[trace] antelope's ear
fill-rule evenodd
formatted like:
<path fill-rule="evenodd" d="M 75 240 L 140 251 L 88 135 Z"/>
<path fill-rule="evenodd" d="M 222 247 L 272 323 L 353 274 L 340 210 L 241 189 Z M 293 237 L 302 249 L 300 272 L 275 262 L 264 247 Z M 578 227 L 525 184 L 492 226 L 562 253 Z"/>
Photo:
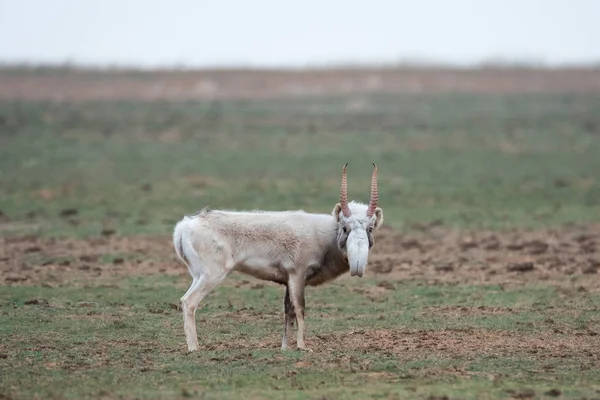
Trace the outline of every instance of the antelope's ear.
<path fill-rule="evenodd" d="M 374 214 L 376 218 L 374 225 L 374 229 L 375 229 L 379 228 L 382 224 L 384 219 L 383 218 L 383 212 L 381 208 L 377 207 Z"/>
<path fill-rule="evenodd" d="M 342 207 L 340 203 L 337 203 L 334 208 L 332 212 L 332 214 L 336 219 L 336 220 L 338 223 L 340 219 L 340 215 L 342 208 Z"/>

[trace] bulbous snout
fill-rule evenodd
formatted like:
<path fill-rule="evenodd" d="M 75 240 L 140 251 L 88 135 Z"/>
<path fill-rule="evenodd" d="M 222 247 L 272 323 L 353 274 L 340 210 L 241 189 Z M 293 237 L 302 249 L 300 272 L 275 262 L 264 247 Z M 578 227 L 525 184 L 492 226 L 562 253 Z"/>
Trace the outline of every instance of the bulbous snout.
<path fill-rule="evenodd" d="M 369 242 L 366 233 L 357 233 L 353 232 L 348 236 L 347 247 L 347 254 L 350 270 L 350 275 L 355 276 L 362 277 L 364 274 L 368 260 L 369 252 Z"/>

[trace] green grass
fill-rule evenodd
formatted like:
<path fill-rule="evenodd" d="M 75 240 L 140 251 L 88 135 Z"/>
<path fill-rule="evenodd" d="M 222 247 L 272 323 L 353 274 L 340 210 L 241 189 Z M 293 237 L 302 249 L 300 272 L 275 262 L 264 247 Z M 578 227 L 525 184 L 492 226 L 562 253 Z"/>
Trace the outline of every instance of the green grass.
<path fill-rule="evenodd" d="M 388 225 L 408 230 L 414 222 L 442 221 L 447 227 L 499 229 L 517 227 L 531 228 L 600 221 L 600 95 L 466 95 L 362 95 L 363 109 L 351 111 L 358 99 L 347 97 L 208 102 L 93 102 L 73 104 L 45 102 L 0 102 L 0 237 L 33 233 L 46 236 L 93 237 L 112 229 L 119 235 L 169 235 L 177 219 L 202 207 L 246 209 L 297 209 L 330 212 L 338 200 L 341 166 L 349 161 L 349 197 L 367 202 L 372 161 L 379 165 L 380 201 Z M 170 276 L 86 277 L 52 281 L 52 285 L 0 286 L 0 398 L 298 398 L 468 398 L 544 397 L 551 388 L 560 390 L 563 398 L 598 397 L 600 377 L 595 349 L 585 350 L 600 331 L 600 295 L 566 288 L 571 280 L 534 282 L 510 286 L 430 284 L 420 281 L 387 281 L 384 290 L 376 279 L 341 280 L 321 288 L 307 290 L 307 340 L 314 353 L 280 352 L 282 289 L 271 284 L 255 290 L 234 275 L 207 297 L 197 315 L 201 352 L 187 355 L 178 302 L 190 281 Z M 71 261 L 68 254 L 54 257 L 34 252 L 21 259 L 27 266 Z M 140 256 L 136 254 L 108 250 L 89 263 L 101 265 Z M 2 268 L 19 267 L 4 259 Z"/>
<path fill-rule="evenodd" d="M 543 285 L 503 290 L 495 285 L 477 287 L 460 285 L 425 286 L 416 282 L 397 283 L 374 303 L 353 291 L 377 285 L 377 280 L 342 280 L 327 287 L 311 289 L 308 294 L 307 339 L 315 353 L 281 352 L 278 348 L 282 326 L 280 308 L 282 289 L 270 284 L 259 290 L 233 286 L 241 277 L 233 275 L 227 283 L 208 296 L 197 316 L 200 341 L 204 348 L 198 353 L 186 354 L 181 314 L 175 307 L 183 288 L 174 277 L 133 278 L 82 288 L 68 286 L 57 289 L 34 287 L 5 287 L 0 295 L 1 374 L 0 393 L 17 398 L 72 398 L 109 397 L 178 398 L 201 393 L 207 398 L 238 398 L 243 394 L 251 398 L 313 398 L 317 395 L 350 398 L 392 398 L 394 392 L 402 397 L 419 397 L 436 394 L 464 398 L 504 398 L 510 390 L 534 390 L 538 396 L 553 388 L 560 389 L 567 398 L 593 394 L 593 388 L 599 389 L 600 375 L 591 358 L 576 352 L 557 358 L 544 351 L 533 353 L 527 348 L 515 348 L 506 353 L 479 343 L 479 351 L 447 351 L 431 348 L 392 351 L 395 346 L 385 348 L 368 332 L 395 331 L 399 338 L 411 338 L 410 332 L 419 331 L 460 333 L 465 331 L 514 334 L 517 342 L 546 333 L 545 340 L 569 336 L 576 342 L 578 331 L 586 335 L 600 329 L 600 319 L 597 311 L 600 306 L 600 294 L 573 292 L 566 301 L 552 287 Z M 466 305 L 470 307 L 507 307 L 513 310 L 509 313 L 441 317 L 428 313 L 441 307 Z M 357 347 L 352 332 L 359 332 L 361 339 L 373 347 Z M 31 299 L 46 300 L 40 304 L 24 304 Z M 334 342 L 320 342 L 319 338 L 339 338 Z M 559 325 L 561 333 L 547 333 Z"/>
<path fill-rule="evenodd" d="M 126 234 L 170 232 L 174 221 L 208 204 L 216 208 L 302 209 L 329 213 L 337 200 L 341 166 L 349 161 L 349 197 L 367 202 L 372 161 L 379 163 L 381 202 L 389 224 L 400 228 L 419 221 L 441 220 L 450 226 L 504 228 L 517 225 L 531 227 L 596 220 L 600 214 L 600 170 L 598 162 L 600 151 L 600 95 L 447 95 L 423 96 L 367 95 L 364 110 L 349 113 L 350 98 L 324 98 L 285 100 L 163 103 L 121 102 L 116 103 L 94 102 L 79 104 L 3 102 L 0 106 L 0 209 L 11 221 L 0 234 L 7 235 L 33 231 L 46 235 L 94 235 L 107 226 Z M 79 213 L 69 218 L 60 217 L 61 210 L 74 207 Z"/>

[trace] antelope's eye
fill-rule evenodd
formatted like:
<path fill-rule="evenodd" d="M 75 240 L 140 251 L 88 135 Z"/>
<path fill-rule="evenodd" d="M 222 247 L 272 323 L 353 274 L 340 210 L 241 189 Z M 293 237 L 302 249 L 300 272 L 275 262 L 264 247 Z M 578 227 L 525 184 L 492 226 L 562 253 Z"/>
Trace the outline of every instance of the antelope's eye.
<path fill-rule="evenodd" d="M 342 226 L 344 227 L 342 228 L 344 233 L 347 233 L 347 227 L 346 226 Z"/>
<path fill-rule="evenodd" d="M 369 227 L 368 229 L 369 233 L 372 233 L 373 231 L 373 227 Z"/>

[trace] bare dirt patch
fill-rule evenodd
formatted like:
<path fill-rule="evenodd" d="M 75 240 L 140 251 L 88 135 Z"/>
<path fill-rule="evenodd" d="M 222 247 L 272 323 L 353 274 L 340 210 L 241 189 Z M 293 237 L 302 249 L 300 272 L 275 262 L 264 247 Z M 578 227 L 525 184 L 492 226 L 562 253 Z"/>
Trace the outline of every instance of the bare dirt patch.
<path fill-rule="evenodd" d="M 38 284 L 51 286 L 81 280 L 85 278 L 105 278 L 115 276 L 160 274 L 187 274 L 187 268 L 177 262 L 170 237 L 119 237 L 106 235 L 85 240 L 69 239 L 45 238 L 33 235 L 18 237 L 5 237 L 0 239 L 2 251 L 0 253 L 0 279 L 5 285 Z"/>
<path fill-rule="evenodd" d="M 453 231 L 436 224 L 418 227 L 407 233 L 385 228 L 378 232 L 367 273 L 380 279 L 380 283 L 367 294 L 375 297 L 394 288 L 388 282 L 418 278 L 433 282 L 478 283 L 500 283 L 552 281 L 578 285 L 581 290 L 600 291 L 600 225 L 575 226 L 534 231 L 515 230 L 503 232 L 475 231 Z M 123 237 L 104 235 L 84 240 L 48 238 L 33 236 L 0 238 L 0 282 L 5 285 L 57 284 L 76 281 L 82 277 L 103 278 L 116 276 L 166 274 L 187 276 L 187 269 L 176 258 L 170 237 Z M 255 281 L 249 278 L 247 284 L 254 285 Z"/>
<path fill-rule="evenodd" d="M 370 259 L 369 272 L 386 279 L 397 280 L 421 278 L 437 282 L 482 283 L 502 283 L 555 280 L 564 282 L 575 281 L 585 290 L 597 290 L 600 279 L 600 226 L 596 225 L 566 227 L 533 231 L 515 230 L 501 232 L 481 231 L 451 231 L 440 225 L 430 224 L 407 233 L 386 229 L 377 235 L 373 254 Z"/>
<path fill-rule="evenodd" d="M 514 331 L 498 331 L 466 328 L 461 330 L 412 330 L 408 329 L 386 330 L 360 330 L 348 333 L 320 335 L 310 339 L 320 342 L 312 347 L 325 351 L 328 347 L 335 348 L 342 346 L 349 347 L 367 352 L 383 352 L 401 357 L 409 357 L 417 353 L 425 353 L 441 357 L 445 356 L 450 357 L 472 358 L 483 352 L 489 356 L 508 356 L 517 353 L 525 353 L 541 358 L 575 358 L 586 357 L 592 360 L 598 361 L 598 356 L 594 351 L 597 341 L 597 336 L 590 335 L 574 336 L 557 336 L 550 332 L 538 332 L 534 334 L 526 334 Z"/>
<path fill-rule="evenodd" d="M 544 332 L 526 333 L 515 331 L 492 330 L 468 328 L 458 330 L 446 329 L 439 330 L 401 329 L 373 330 L 363 329 L 349 332 L 312 335 L 308 337 L 309 346 L 313 352 L 319 354 L 319 363 L 332 364 L 347 364 L 353 362 L 346 356 L 335 356 L 330 352 L 343 348 L 351 348 L 360 352 L 392 356 L 408 361 L 423 357 L 475 359 L 482 354 L 492 357 L 513 357 L 517 354 L 541 360 L 562 359 L 582 360 L 588 363 L 600 363 L 600 359 L 595 349 L 597 345 L 597 335 L 585 333 L 578 335 L 557 335 L 550 330 Z M 237 350 L 278 349 L 281 344 L 278 338 L 253 341 L 242 339 L 212 340 L 200 344 L 201 350 Z M 312 361 L 308 359 L 303 362 Z"/>
<path fill-rule="evenodd" d="M 424 307 L 423 314 L 429 316 L 435 316 L 448 318 L 449 317 L 479 316 L 484 315 L 493 315 L 516 314 L 517 311 L 511 308 L 478 306 L 479 307 L 456 306 L 443 306 L 439 307 Z"/>

